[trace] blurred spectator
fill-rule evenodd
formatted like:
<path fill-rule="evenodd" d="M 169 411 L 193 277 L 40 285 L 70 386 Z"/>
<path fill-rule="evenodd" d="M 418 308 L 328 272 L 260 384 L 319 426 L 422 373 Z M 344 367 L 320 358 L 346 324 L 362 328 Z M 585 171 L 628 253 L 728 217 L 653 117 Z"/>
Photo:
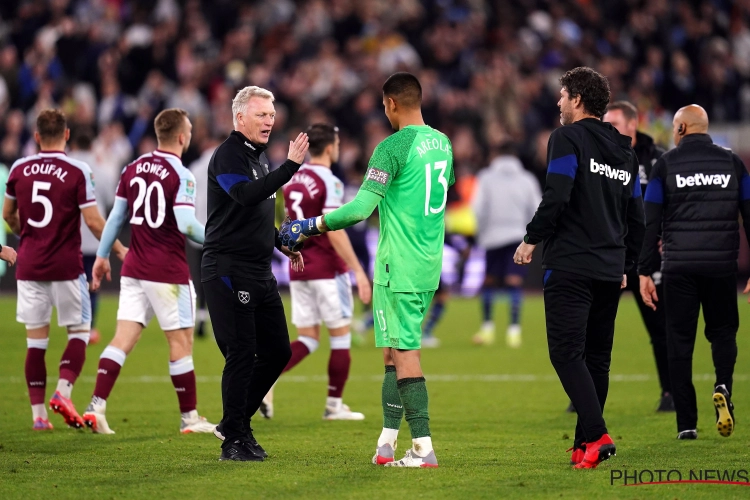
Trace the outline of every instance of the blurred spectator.
<path fill-rule="evenodd" d="M 102 216 L 106 219 L 114 203 L 115 191 L 119 176 L 114 176 L 106 170 L 99 168 L 96 157 L 92 151 L 93 131 L 82 129 L 77 131 L 75 135 L 70 142 L 70 157 L 84 162 L 90 166 L 94 182 L 97 206 Z M 81 228 L 81 249 L 83 256 L 83 263 L 88 283 L 92 281 L 92 271 L 99 242 L 82 219 Z M 96 323 L 98 307 L 98 293 L 90 290 L 91 306 L 91 342 L 96 343 L 101 339 Z"/>
<path fill-rule="evenodd" d="M 542 198 L 542 192 L 534 176 L 524 169 L 516 154 L 515 144 L 504 142 L 492 147 L 490 151 L 492 159 L 490 165 L 477 174 L 477 189 L 472 205 L 477 221 L 477 243 L 485 252 L 485 278 L 481 288 L 482 310 L 482 325 L 480 330 L 473 338 L 474 343 L 481 345 L 493 344 L 495 339 L 495 327 L 493 305 L 496 294 L 501 291 L 509 295 L 509 322 L 506 332 L 506 342 L 510 348 L 519 348 L 522 342 L 520 320 L 523 282 L 527 268 L 516 264 L 513 260 L 513 255 L 526 234 L 526 223 L 533 217 Z"/>
<path fill-rule="evenodd" d="M 642 128 L 692 101 L 703 104 L 716 122 L 750 121 L 750 2 L 695 0 L 608 1 L 558 0 L 507 2 L 484 0 L 305 0 L 154 0 L 0 1 L 0 160 L 11 162 L 36 148 L 29 140 L 37 110 L 51 106 L 64 107 L 73 127 L 95 128 L 94 152 L 104 169 L 119 169 L 141 151 L 153 148 L 153 116 L 167 106 L 188 109 L 192 122 L 204 122 L 204 134 L 223 137 L 232 129 L 229 102 L 237 89 L 251 83 L 274 91 L 279 112 L 270 151 L 282 150 L 288 134 L 322 117 L 342 127 L 342 149 L 348 141 L 348 156 L 341 163 L 344 178 L 367 161 L 374 145 L 390 131 L 382 115 L 380 85 L 391 72 L 404 70 L 416 73 L 423 84 L 425 120 L 453 137 L 470 131 L 478 157 L 468 162 L 472 168 L 486 161 L 485 151 L 501 137 L 525 145 L 524 163 L 543 181 L 543 167 L 534 162 L 535 138 L 558 126 L 558 75 L 575 65 L 589 65 L 608 75 L 614 99 L 631 98 L 639 107 Z M 194 148 L 188 158 L 197 158 L 201 152 Z"/>

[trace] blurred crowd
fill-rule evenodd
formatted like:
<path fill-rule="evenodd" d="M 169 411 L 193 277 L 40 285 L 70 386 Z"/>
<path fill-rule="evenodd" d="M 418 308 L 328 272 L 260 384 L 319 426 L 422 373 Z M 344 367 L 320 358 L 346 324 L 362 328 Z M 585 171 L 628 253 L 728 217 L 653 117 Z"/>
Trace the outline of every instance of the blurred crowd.
<path fill-rule="evenodd" d="M 470 174 L 487 165 L 494 146 L 513 141 L 526 167 L 543 179 L 547 136 L 558 123 L 558 77 L 571 66 L 590 65 L 609 77 L 614 99 L 627 98 L 639 107 L 644 128 L 689 102 L 703 104 L 714 122 L 750 121 L 750 0 L 539 0 L 43 0 L 1 0 L 0 5 L 0 161 L 7 163 L 36 150 L 31 134 L 38 110 L 60 106 L 69 118 L 74 137 L 91 148 L 98 177 L 116 179 L 124 163 L 156 146 L 151 120 L 165 106 L 188 109 L 193 125 L 193 144 L 183 161 L 188 165 L 232 131 L 230 103 L 237 89 L 249 84 L 269 88 L 276 96 L 277 119 L 268 153 L 272 163 L 279 164 L 286 157 L 288 138 L 316 120 L 335 123 L 341 130 L 340 175 L 356 184 L 375 145 L 391 132 L 382 112 L 380 87 L 387 76 L 397 70 L 416 72 L 424 88 L 424 113 L 427 123 L 446 132 L 453 142 L 458 175 Z"/>

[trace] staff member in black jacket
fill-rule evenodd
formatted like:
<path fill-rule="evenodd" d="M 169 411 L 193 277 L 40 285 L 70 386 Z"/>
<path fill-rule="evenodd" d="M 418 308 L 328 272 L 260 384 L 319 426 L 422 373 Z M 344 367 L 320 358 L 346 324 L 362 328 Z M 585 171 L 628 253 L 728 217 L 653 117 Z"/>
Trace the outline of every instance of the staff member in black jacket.
<path fill-rule="evenodd" d="M 696 104 L 679 109 L 673 120 L 673 135 L 676 148 L 664 154 L 655 164 L 645 197 L 647 228 L 639 263 L 640 285 L 643 301 L 654 309 L 658 300 L 663 299 L 665 306 L 670 375 L 677 419 L 678 439 L 697 439 L 697 417 L 696 393 L 692 381 L 692 361 L 699 311 L 702 305 L 705 322 L 705 334 L 711 345 L 716 377 L 713 397 L 719 434 L 728 438 L 734 430 L 733 406 L 731 400 L 733 373 L 737 355 L 736 335 L 739 323 L 736 289 L 739 231 L 738 212 L 742 214 L 746 234 L 750 238 L 750 178 L 740 158 L 728 150 L 714 144 L 708 133 L 708 118 L 704 109 Z M 663 273 L 664 293 L 661 298 L 650 276 L 660 269 Z M 654 252 L 661 229 L 663 243 L 661 259 Z"/>
<path fill-rule="evenodd" d="M 577 468 L 593 468 L 616 452 L 602 415 L 608 391 L 609 373 L 615 321 L 621 289 L 626 286 L 626 274 L 636 261 L 645 230 L 637 161 L 628 137 L 621 135 L 610 124 L 600 121 L 611 98 L 607 79 L 590 68 L 580 67 L 567 72 L 561 78 L 561 98 L 559 102 L 563 127 L 554 131 L 549 139 L 547 180 L 541 203 L 514 258 L 517 264 L 529 264 L 535 246 L 543 240 L 544 296 L 548 344 L 551 361 L 578 414 L 572 460 Z"/>
<path fill-rule="evenodd" d="M 268 455 L 254 438 L 250 426 L 250 417 L 257 411 L 264 396 L 278 378 L 291 356 L 291 351 L 284 310 L 271 269 L 271 260 L 274 247 L 283 251 L 292 261 L 293 268 L 300 270 L 303 264 L 301 255 L 282 247 L 274 223 L 275 194 L 297 171 L 304 160 L 308 145 L 307 135 L 302 133 L 290 144 L 288 158 L 277 170 L 269 173 L 269 162 L 264 152 L 275 120 L 274 98 L 271 92 L 251 85 L 239 91 L 231 104 L 235 129 L 214 153 L 208 166 L 207 220 L 202 265 L 202 281 L 217 343 L 226 360 L 222 380 L 223 420 L 214 433 L 224 441 L 220 460 L 261 461 Z"/>
<path fill-rule="evenodd" d="M 635 266 L 627 276 L 627 289 L 631 291 L 636 301 L 651 341 L 661 388 L 661 397 L 656 411 L 663 412 L 669 412 L 674 411 L 674 405 L 669 377 L 665 317 L 663 305 L 653 310 L 644 303 L 640 293 L 640 284 L 637 270 Z M 654 143 L 653 139 L 648 135 L 637 131 L 638 119 L 638 112 L 634 105 L 626 101 L 616 101 L 609 105 L 603 121 L 611 123 L 620 133 L 631 138 L 631 143 L 639 162 L 639 176 L 642 192 L 645 192 L 653 166 L 665 151 Z M 652 275 L 658 294 L 662 294 L 662 285 L 661 274 L 658 270 Z M 654 258 L 659 258 L 659 247 L 653 247 Z"/>

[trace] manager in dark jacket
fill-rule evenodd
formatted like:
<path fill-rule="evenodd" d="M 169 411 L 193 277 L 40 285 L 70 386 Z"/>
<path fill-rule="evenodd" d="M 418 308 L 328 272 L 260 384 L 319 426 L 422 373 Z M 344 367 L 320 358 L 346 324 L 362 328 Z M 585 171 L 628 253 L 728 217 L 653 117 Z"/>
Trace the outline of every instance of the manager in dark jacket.
<path fill-rule="evenodd" d="M 619 134 L 610 124 L 600 121 L 611 98 L 607 79 L 590 68 L 580 67 L 562 75 L 560 107 L 562 127 L 552 133 L 548 146 L 548 173 L 542 201 L 514 258 L 517 264 L 529 264 L 534 247 L 543 240 L 544 296 L 548 344 L 551 362 L 578 414 L 572 460 L 577 468 L 594 468 L 615 453 L 615 446 L 609 435 L 602 414 L 608 391 L 610 363 L 615 321 L 621 289 L 626 286 L 625 274 L 635 265 L 645 231 L 637 159 L 630 145 L 630 138 Z"/>
<path fill-rule="evenodd" d="M 674 411 L 674 406 L 669 375 L 664 306 L 660 305 L 654 310 L 646 306 L 640 294 L 640 284 L 637 269 L 635 265 L 627 277 L 627 287 L 633 294 L 651 341 L 661 389 L 661 395 L 657 411 L 664 412 Z M 664 153 L 664 149 L 656 145 L 650 136 L 637 130 L 638 122 L 638 111 L 634 105 L 626 101 L 615 101 L 609 105 L 603 121 L 611 123 L 620 133 L 631 138 L 631 144 L 639 161 L 639 178 L 642 192 L 645 193 L 653 166 Z M 657 293 L 661 294 L 663 289 L 660 271 L 656 271 L 652 277 L 656 286 Z M 655 246 L 652 250 L 658 259 L 659 250 Z"/>
<path fill-rule="evenodd" d="M 645 303 L 655 309 L 657 300 L 662 299 L 665 307 L 670 376 L 677 420 L 678 439 L 697 439 L 697 414 L 696 395 L 692 380 L 692 360 L 699 314 L 702 305 L 705 322 L 705 334 L 711 345 L 716 377 L 713 397 L 719 434 L 729 437 L 734 429 L 733 406 L 731 400 L 733 373 L 737 355 L 736 335 L 739 324 L 736 290 L 739 231 L 738 214 L 742 213 L 746 234 L 750 237 L 750 178 L 740 158 L 729 150 L 714 144 L 708 133 L 708 117 L 704 109 L 696 104 L 679 109 L 673 120 L 673 135 L 676 148 L 666 153 L 655 163 L 645 196 L 647 229 L 639 264 L 641 294 Z M 663 277 L 665 297 L 660 297 L 650 276 L 661 268 Z M 660 230 L 662 234 L 662 254 L 660 259 L 654 252 Z"/>
<path fill-rule="evenodd" d="M 307 136 L 303 133 L 290 143 L 288 160 L 271 173 L 265 151 L 275 119 L 274 98 L 272 92 L 251 85 L 239 91 L 233 101 L 232 108 L 235 130 L 215 151 L 209 163 L 208 171 L 206 235 L 202 260 L 202 281 L 217 343 L 226 360 L 222 380 L 223 420 L 214 433 L 223 440 L 221 460 L 262 461 L 267 453 L 254 439 L 249 419 L 258 409 L 263 398 L 278 378 L 291 356 L 291 352 L 284 309 L 271 268 L 274 246 L 291 258 L 293 270 L 302 265 L 302 255 L 282 247 L 274 223 L 275 194 L 300 168 L 308 148 Z"/>

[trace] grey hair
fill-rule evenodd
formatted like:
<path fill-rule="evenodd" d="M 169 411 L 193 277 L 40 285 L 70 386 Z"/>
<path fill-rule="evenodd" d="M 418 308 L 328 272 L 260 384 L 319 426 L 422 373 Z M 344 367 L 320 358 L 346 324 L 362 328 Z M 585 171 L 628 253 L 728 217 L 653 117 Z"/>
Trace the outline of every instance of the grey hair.
<path fill-rule="evenodd" d="M 236 130 L 238 125 L 237 120 L 237 113 L 245 113 L 247 108 L 247 104 L 251 98 L 256 97 L 266 99 L 270 99 L 272 103 L 275 99 L 273 93 L 266 89 L 255 86 L 248 86 L 238 91 L 232 102 L 233 125 Z"/>

